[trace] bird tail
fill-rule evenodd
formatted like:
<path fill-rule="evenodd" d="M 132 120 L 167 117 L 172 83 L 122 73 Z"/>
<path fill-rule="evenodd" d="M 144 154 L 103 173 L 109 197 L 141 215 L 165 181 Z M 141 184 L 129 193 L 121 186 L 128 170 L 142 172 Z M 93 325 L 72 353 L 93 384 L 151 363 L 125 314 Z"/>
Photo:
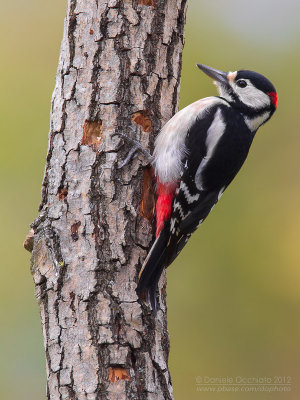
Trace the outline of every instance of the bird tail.
<path fill-rule="evenodd" d="M 169 230 L 167 226 L 165 226 L 155 241 L 143 265 L 139 274 L 139 280 L 138 285 L 136 290 L 139 297 L 141 300 L 145 294 L 146 300 L 151 302 L 150 303 L 153 311 L 156 315 L 157 309 L 156 292 L 161 274 L 165 266 L 166 256 L 166 251 L 167 245 L 169 238 Z"/>

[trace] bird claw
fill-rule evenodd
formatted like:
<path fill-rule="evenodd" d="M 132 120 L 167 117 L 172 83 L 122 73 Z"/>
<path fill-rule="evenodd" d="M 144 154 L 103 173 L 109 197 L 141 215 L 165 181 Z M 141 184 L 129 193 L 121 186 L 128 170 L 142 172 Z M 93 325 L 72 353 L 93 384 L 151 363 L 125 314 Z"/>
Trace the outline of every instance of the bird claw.
<path fill-rule="evenodd" d="M 150 165 L 153 161 L 153 157 L 138 141 L 134 139 L 129 137 L 123 133 L 117 132 L 116 132 L 111 136 L 120 136 L 124 139 L 129 143 L 133 145 L 133 147 L 129 152 L 127 156 L 123 162 L 118 167 L 118 169 L 120 169 L 127 165 L 130 161 L 135 155 L 138 151 L 141 152 L 144 157 L 148 163 Z M 133 131 L 132 127 L 130 129 Z"/>
<path fill-rule="evenodd" d="M 129 162 L 134 156 L 138 149 L 138 147 L 136 146 L 132 148 L 129 152 L 127 156 L 119 166 L 118 164 L 118 169 L 121 169 L 129 163 Z"/>

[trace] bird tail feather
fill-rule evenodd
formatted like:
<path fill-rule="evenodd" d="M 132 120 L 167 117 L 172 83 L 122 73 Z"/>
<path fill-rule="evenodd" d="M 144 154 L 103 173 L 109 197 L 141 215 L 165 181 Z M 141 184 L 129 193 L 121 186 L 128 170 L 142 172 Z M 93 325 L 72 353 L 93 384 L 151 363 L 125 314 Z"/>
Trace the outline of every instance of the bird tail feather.
<path fill-rule="evenodd" d="M 149 301 L 154 312 L 156 315 L 157 309 L 156 292 L 161 274 L 165 266 L 166 252 L 167 244 L 169 239 L 168 230 L 165 226 L 155 241 L 143 265 L 139 274 L 139 280 L 137 288 L 137 293 L 140 299 L 142 298 L 144 293 L 146 296 L 146 300 Z"/>

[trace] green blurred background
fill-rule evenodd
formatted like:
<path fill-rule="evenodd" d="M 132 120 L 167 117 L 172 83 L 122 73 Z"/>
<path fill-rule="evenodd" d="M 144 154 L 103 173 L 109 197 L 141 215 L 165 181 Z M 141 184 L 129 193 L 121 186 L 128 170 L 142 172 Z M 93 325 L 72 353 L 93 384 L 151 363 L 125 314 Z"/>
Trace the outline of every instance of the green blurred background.
<path fill-rule="evenodd" d="M 276 86 L 279 96 L 278 110 L 270 122 L 258 132 L 246 164 L 211 215 L 194 236 L 168 272 L 169 327 L 171 339 L 170 363 L 176 399 L 299 399 L 300 333 L 299 319 L 300 291 L 299 201 L 300 197 L 299 125 L 300 1 L 256 0 L 249 2 L 237 0 L 221 0 L 209 1 L 189 0 L 181 93 L 181 107 L 199 98 L 216 94 L 211 80 L 194 67 L 197 61 L 223 70 L 252 69 L 267 75 Z M 44 399 L 45 375 L 43 347 L 38 308 L 33 294 L 34 288 L 29 269 L 29 254 L 21 247 L 30 223 L 37 215 L 47 144 L 50 102 L 54 83 L 66 5 L 62 0 L 48 2 L 16 0 L 2 5 L 0 20 L 1 54 L 0 73 L 0 121 L 2 140 L 0 161 L 1 169 L 1 206 L 2 218 L 1 241 L 2 251 L 0 321 L 0 399 Z M 202 393 L 196 391 L 196 377 L 263 376 L 292 376 L 292 387 L 289 393 Z"/>

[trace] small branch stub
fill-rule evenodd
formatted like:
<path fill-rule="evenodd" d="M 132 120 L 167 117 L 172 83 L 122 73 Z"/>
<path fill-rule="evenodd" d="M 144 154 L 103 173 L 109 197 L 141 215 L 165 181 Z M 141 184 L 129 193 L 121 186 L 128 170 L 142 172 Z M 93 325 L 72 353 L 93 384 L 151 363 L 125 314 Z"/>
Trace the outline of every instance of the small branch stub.
<path fill-rule="evenodd" d="M 24 242 L 23 241 L 23 246 L 27 251 L 32 252 L 33 248 L 34 240 L 34 231 L 32 228 L 27 235 Z"/>

